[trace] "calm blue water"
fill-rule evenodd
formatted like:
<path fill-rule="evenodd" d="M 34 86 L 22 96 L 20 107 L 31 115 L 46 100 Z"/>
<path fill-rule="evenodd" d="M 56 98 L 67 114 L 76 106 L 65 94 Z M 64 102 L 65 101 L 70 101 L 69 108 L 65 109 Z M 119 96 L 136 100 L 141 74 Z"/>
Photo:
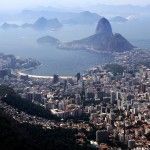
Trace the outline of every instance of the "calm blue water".
<path fill-rule="evenodd" d="M 37 59 L 43 64 L 35 70 L 29 72 L 32 74 L 43 75 L 52 75 L 57 72 L 60 75 L 72 75 L 78 72 L 82 72 L 90 67 L 108 62 L 113 62 L 113 59 L 111 55 L 105 55 L 93 53 L 88 52 L 83 50 L 77 51 L 62 50 L 49 46 L 40 46 L 36 43 L 36 39 L 43 36 L 48 35 L 54 36 L 62 41 L 71 41 L 77 39 L 83 38 L 93 34 L 95 30 L 96 25 L 88 26 L 81 25 L 83 26 L 77 25 L 79 26 L 64 26 L 61 30 L 57 31 L 37 31 L 30 29 L 14 29 L 4 30 L 0 29 L 0 52 L 8 54 L 13 54 L 20 57 L 24 58 L 31 57 Z M 143 32 L 140 30 L 142 25 L 143 21 L 139 21 L 139 26 L 138 22 L 134 22 L 121 24 L 113 24 L 113 32 L 119 32 L 125 36 L 128 39 L 135 45 L 142 48 L 150 48 L 150 35 L 149 24 L 143 23 Z"/>
<path fill-rule="evenodd" d="M 0 30 L 0 52 L 3 52 L 9 54 L 13 54 L 20 57 L 25 58 L 30 57 L 34 58 L 38 60 L 42 63 L 42 65 L 36 69 L 29 72 L 29 73 L 33 74 L 42 75 L 54 75 L 52 74 L 57 73 L 60 75 L 73 75 L 77 73 L 78 72 L 82 72 L 86 70 L 90 67 L 112 61 L 113 59 L 110 55 L 108 56 L 101 54 L 91 53 L 84 50 L 80 50 L 75 51 L 69 50 L 64 50 L 58 49 L 54 47 L 48 46 L 43 46 L 39 45 L 36 43 L 36 39 L 42 36 L 49 35 L 55 36 L 56 37 L 63 41 L 70 41 L 75 39 L 79 39 L 90 35 L 93 33 L 93 28 L 95 28 L 95 26 L 89 27 L 91 26 L 82 26 L 82 31 L 80 27 L 81 26 L 76 26 L 72 27 L 65 27 L 61 30 L 52 32 L 50 31 L 41 31 L 43 32 L 36 31 L 29 29 L 10 29 L 6 31 L 7 30 Z"/>
<path fill-rule="evenodd" d="M 41 49 L 39 48 L 37 53 L 39 58 L 37 59 L 40 60 L 42 63 L 42 65 L 35 70 L 29 72 L 33 74 L 44 75 L 52 75 L 53 73 L 57 73 L 63 75 L 72 75 L 78 72 L 82 72 L 90 67 L 92 67 L 96 65 L 102 64 L 110 61 L 114 59 L 110 56 L 102 55 L 103 54 L 90 53 L 83 50 L 77 51 L 60 50 L 55 48 L 47 49 L 49 48 L 44 48 L 43 52 L 41 55 L 40 52 Z"/>

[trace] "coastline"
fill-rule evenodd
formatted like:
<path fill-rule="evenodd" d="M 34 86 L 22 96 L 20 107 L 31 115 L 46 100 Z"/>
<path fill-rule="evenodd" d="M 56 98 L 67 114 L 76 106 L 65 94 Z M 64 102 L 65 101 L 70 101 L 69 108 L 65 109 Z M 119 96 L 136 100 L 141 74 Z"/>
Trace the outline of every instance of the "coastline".
<path fill-rule="evenodd" d="M 18 75 L 22 76 L 20 75 L 24 76 L 28 76 L 30 78 L 45 79 L 53 79 L 53 76 L 45 76 L 33 75 L 27 74 L 20 71 L 17 71 L 17 75 Z M 75 77 L 72 76 L 59 76 L 60 79 L 71 79 Z"/>
<path fill-rule="evenodd" d="M 14 71 L 14 74 L 17 75 L 28 76 L 30 78 L 45 79 L 53 79 L 53 76 L 51 75 L 36 75 L 32 74 L 34 75 L 27 73 L 24 72 L 27 71 L 33 70 L 42 65 L 41 62 L 40 64 L 34 67 L 31 67 L 26 69 L 22 69 Z M 113 55 L 111 56 L 115 56 L 115 57 L 121 54 L 132 53 L 130 52 L 141 50 L 140 48 L 134 48 L 134 49 L 133 51 L 129 51 L 121 53 L 115 52 L 106 52 L 102 51 L 90 50 L 86 50 L 86 51 L 94 53 L 109 54 Z M 69 76 L 70 75 L 66 75 L 64 76 L 59 76 L 60 79 L 71 79 L 75 77 L 71 75 Z M 114 63 L 115 61 L 116 63 L 116 58 L 115 59 Z M 106 62 L 105 64 L 107 64 Z"/>
<path fill-rule="evenodd" d="M 42 66 L 41 62 L 40 65 L 38 65 L 34 67 L 26 68 L 28 69 L 17 70 L 15 74 L 19 75 L 22 76 L 20 75 L 24 76 L 28 76 L 30 78 L 44 79 L 53 79 L 53 76 L 49 76 L 43 75 L 45 76 L 39 75 L 34 75 L 26 73 L 23 72 L 33 70 L 40 66 Z M 74 77 L 72 76 L 59 76 L 60 79 L 71 79 Z"/>

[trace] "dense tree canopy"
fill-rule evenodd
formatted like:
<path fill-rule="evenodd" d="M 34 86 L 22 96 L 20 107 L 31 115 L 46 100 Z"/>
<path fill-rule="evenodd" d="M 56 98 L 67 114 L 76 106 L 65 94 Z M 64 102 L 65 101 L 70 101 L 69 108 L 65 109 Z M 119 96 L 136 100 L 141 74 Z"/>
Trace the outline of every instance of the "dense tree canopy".
<path fill-rule="evenodd" d="M 108 71 L 112 72 L 114 74 L 112 75 L 116 75 L 115 76 L 119 74 L 122 75 L 125 69 L 124 67 L 118 64 L 107 64 L 107 66 L 106 64 L 104 68 Z"/>

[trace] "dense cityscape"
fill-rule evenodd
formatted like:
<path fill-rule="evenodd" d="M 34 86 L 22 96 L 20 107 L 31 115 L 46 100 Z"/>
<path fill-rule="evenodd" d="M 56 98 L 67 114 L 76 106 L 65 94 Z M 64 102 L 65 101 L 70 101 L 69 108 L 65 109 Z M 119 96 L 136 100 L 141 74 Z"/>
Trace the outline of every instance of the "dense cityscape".
<path fill-rule="evenodd" d="M 0 0 L 0 150 L 150 150 L 150 29 L 150 0 L 84 0 L 16 0 Z"/>
<path fill-rule="evenodd" d="M 8 87 L 12 89 L 25 101 L 30 102 L 35 105 L 39 106 L 53 115 L 53 119 L 46 118 L 32 114 L 25 111 L 9 100 L 9 94 L 1 91 L 0 108 L 4 110 L 5 113 L 21 124 L 28 123 L 32 125 L 40 125 L 47 130 L 51 130 L 59 128 L 66 129 L 77 129 L 76 142 L 81 146 L 86 144 L 88 148 L 95 149 L 107 150 L 112 149 L 137 149 L 148 150 L 150 147 L 150 71 L 149 60 L 150 56 L 148 51 L 144 50 L 133 50 L 135 51 L 115 54 L 116 58 L 114 64 L 108 64 L 101 66 L 96 66 L 88 70 L 83 74 L 78 73 L 74 76 L 70 77 L 60 77 L 56 73 L 54 76 L 45 78 L 41 76 L 30 76 L 26 74 L 20 74 L 21 71 L 35 67 L 38 67 L 39 63 L 38 61 L 30 59 L 24 60 L 18 59 L 12 55 L 1 54 L 0 57 L 1 64 L 0 77 L 1 89 Z"/>

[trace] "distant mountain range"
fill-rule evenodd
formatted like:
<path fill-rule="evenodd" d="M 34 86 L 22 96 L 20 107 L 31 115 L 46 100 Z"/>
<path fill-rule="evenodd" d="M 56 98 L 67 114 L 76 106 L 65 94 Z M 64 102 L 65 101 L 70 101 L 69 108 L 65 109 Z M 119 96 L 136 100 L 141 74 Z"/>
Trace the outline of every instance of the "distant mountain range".
<path fill-rule="evenodd" d="M 105 18 L 101 18 L 98 23 L 96 29 L 95 34 L 91 36 L 80 40 L 76 40 L 71 42 L 63 43 L 61 42 L 57 39 L 50 36 L 43 37 L 37 40 L 38 43 L 42 44 L 46 44 L 46 43 L 57 46 L 59 48 L 63 49 L 86 50 L 96 51 L 111 52 L 122 52 L 129 51 L 135 48 L 134 47 L 130 42 L 129 42 L 120 34 L 119 33 L 113 34 L 111 25 L 109 21 Z"/>
<path fill-rule="evenodd" d="M 94 12 L 101 15 L 102 16 L 106 16 L 109 18 L 113 16 L 125 16 L 123 17 L 130 16 L 135 16 L 139 18 L 142 17 L 146 16 L 150 16 L 150 5 L 143 6 L 133 5 L 108 5 L 100 4 L 96 3 L 92 5 L 87 3 L 87 5 L 76 7 L 75 8 L 72 4 L 72 7 L 67 7 L 57 6 L 57 8 L 52 6 L 40 7 L 35 8 L 30 10 L 23 10 L 22 12 L 16 13 L 12 13 L 12 11 L 10 11 L 5 14 L 0 12 L 0 20 L 1 22 L 5 22 L 6 20 L 13 21 L 13 22 L 17 20 L 17 21 L 24 20 L 25 22 L 30 21 L 30 22 L 36 19 L 41 17 L 50 18 L 58 18 L 62 23 L 62 21 L 66 21 L 70 19 L 75 18 L 78 14 L 79 16 L 79 12 L 89 11 Z"/>
<path fill-rule="evenodd" d="M 20 17 L 26 19 L 34 19 L 41 16 L 48 18 L 51 17 L 57 18 L 62 21 L 66 21 L 67 20 L 76 18 L 79 14 L 80 17 L 80 13 L 77 12 L 81 12 L 81 13 L 85 11 L 86 12 L 85 10 L 89 11 L 94 12 L 103 16 L 109 16 L 107 17 L 116 16 L 127 16 L 134 15 L 139 17 L 142 16 L 150 16 L 149 9 L 150 11 L 150 5 L 145 6 L 131 5 L 112 5 L 96 4 L 88 6 L 88 3 L 85 7 L 85 4 L 83 9 L 82 7 L 77 8 L 71 7 L 67 8 L 61 7 L 56 8 L 50 7 L 43 7 L 32 10 L 25 10 L 20 13 Z"/>
<path fill-rule="evenodd" d="M 16 24 L 12 24 L 6 23 L 2 24 L 1 28 L 5 29 L 12 28 L 20 28 L 18 27 L 27 28 L 42 29 L 54 29 L 61 28 L 63 26 L 59 21 L 57 18 L 51 19 L 49 19 L 49 20 L 43 17 L 40 17 L 40 18 L 36 20 L 33 24 L 26 23 L 20 26 Z"/>
<path fill-rule="evenodd" d="M 62 27 L 63 25 L 61 24 L 69 24 L 73 25 L 80 24 L 95 24 L 101 17 L 101 16 L 95 13 L 90 12 L 88 11 L 84 11 L 79 13 L 61 12 L 56 12 L 48 13 L 48 11 L 40 11 L 43 16 L 54 17 L 56 16 L 62 19 L 53 18 L 55 19 L 49 19 L 49 20 L 44 17 L 39 17 L 33 24 L 29 23 L 25 23 L 20 26 L 16 24 L 5 23 L 0 26 L 4 29 L 13 28 L 20 28 L 18 27 L 28 28 L 41 29 L 58 28 Z M 27 10 L 22 12 L 23 16 L 28 16 L 32 18 L 32 16 L 40 16 L 39 12 L 31 11 Z M 51 15 L 54 13 L 54 16 Z M 60 23 L 59 19 L 60 20 L 62 21 Z"/>
<path fill-rule="evenodd" d="M 97 51 L 116 52 L 120 52 L 129 51 L 133 49 L 134 47 L 131 43 L 126 40 L 122 35 L 117 33 L 115 34 L 113 34 L 111 25 L 109 21 L 105 18 L 101 18 L 98 23 L 95 34 L 89 37 L 79 40 L 71 41 L 73 42 L 63 43 L 60 47 L 60 48 L 67 49 L 83 49 Z"/>
<path fill-rule="evenodd" d="M 101 16 L 95 13 L 93 13 L 88 11 L 84 11 L 79 13 L 78 13 L 74 16 L 71 18 L 67 20 L 64 20 L 63 23 L 70 24 L 92 24 L 97 22 L 101 17 Z"/>
<path fill-rule="evenodd" d="M 50 18 L 54 17 L 58 18 L 63 24 L 88 24 L 95 23 L 100 19 L 100 15 L 96 14 L 98 13 L 93 13 L 89 11 L 82 11 L 78 13 L 79 12 L 68 12 L 60 11 L 56 10 L 56 12 L 54 9 L 50 10 L 46 9 L 47 10 L 36 10 L 38 11 L 34 10 L 35 11 L 28 10 L 24 10 L 21 15 L 24 18 L 33 19 L 31 18 L 36 18 L 42 15 L 42 16 L 47 18 L 52 17 Z"/>
<path fill-rule="evenodd" d="M 3 23 L 5 24 L 2 24 L 1 28 L 5 29 L 12 28 L 18 28 L 20 26 L 15 24 Z"/>
<path fill-rule="evenodd" d="M 57 18 L 52 19 L 48 20 L 46 18 L 42 17 L 40 18 L 33 24 L 33 28 L 39 29 L 48 28 L 58 28 L 62 27 L 62 25 Z"/>

